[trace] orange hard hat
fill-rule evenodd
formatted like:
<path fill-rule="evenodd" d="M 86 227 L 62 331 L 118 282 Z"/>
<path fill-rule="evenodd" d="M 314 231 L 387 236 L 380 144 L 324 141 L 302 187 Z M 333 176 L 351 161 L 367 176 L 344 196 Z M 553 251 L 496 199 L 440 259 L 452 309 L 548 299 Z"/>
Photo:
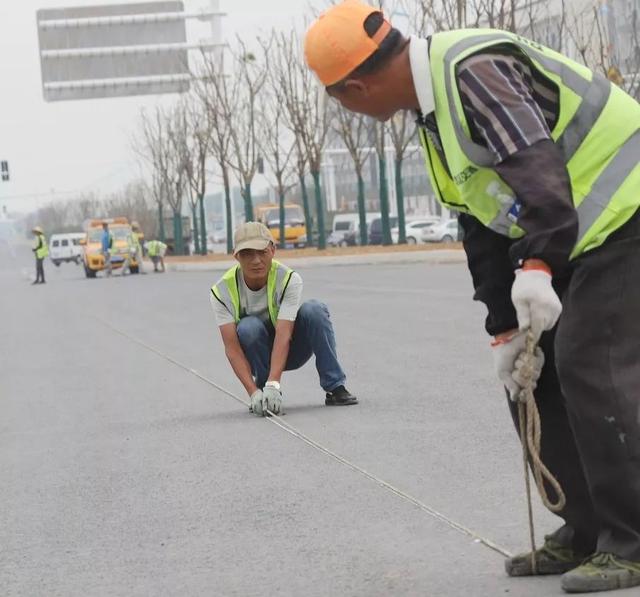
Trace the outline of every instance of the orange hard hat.
<path fill-rule="evenodd" d="M 324 86 L 329 86 L 339 82 L 352 72 L 378 50 L 381 43 L 392 29 L 391 25 L 386 19 L 372 38 L 367 33 L 364 27 L 365 20 L 372 14 L 381 12 L 379 9 L 355 0 L 346 0 L 326 10 L 311 26 L 306 33 L 304 45 L 305 60 Z"/>

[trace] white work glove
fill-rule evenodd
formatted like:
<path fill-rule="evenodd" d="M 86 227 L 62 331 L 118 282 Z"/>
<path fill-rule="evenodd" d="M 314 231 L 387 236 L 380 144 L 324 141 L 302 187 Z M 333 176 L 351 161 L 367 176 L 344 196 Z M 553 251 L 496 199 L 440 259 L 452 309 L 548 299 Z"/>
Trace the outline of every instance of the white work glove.
<path fill-rule="evenodd" d="M 281 414 L 282 404 L 282 393 L 277 389 L 273 387 L 269 386 L 265 386 L 263 390 L 264 401 L 263 406 L 266 414 L 267 410 L 276 415 Z"/>
<path fill-rule="evenodd" d="M 495 369 L 497 376 L 502 382 L 507 390 L 511 400 L 515 402 L 519 401 L 521 391 L 526 383 L 523 374 L 525 365 L 526 337 L 526 332 L 518 332 L 509 339 L 500 340 L 493 343 L 492 348 Z M 532 391 L 536 386 L 544 365 L 544 355 L 540 347 L 536 347 L 534 357 L 532 381 Z"/>
<path fill-rule="evenodd" d="M 251 396 L 250 412 L 258 416 L 264 416 L 263 403 L 263 391 L 258 389 Z"/>
<path fill-rule="evenodd" d="M 541 269 L 518 269 L 516 274 L 511 293 L 512 302 L 515 308 L 520 332 L 530 328 L 537 343 L 542 333 L 553 328 L 562 312 L 562 306 L 559 298 L 552 286 L 552 276 Z"/>

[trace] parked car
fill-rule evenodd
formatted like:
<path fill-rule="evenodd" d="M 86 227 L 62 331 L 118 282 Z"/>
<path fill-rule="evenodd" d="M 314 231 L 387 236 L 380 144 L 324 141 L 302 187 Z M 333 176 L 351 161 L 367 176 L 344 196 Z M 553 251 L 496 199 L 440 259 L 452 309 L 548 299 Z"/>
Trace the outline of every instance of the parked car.
<path fill-rule="evenodd" d="M 373 219 L 369 227 L 369 245 L 379 245 L 383 243 L 382 218 Z M 389 224 L 392 229 L 397 226 L 398 217 L 394 216 L 389 216 Z"/>
<path fill-rule="evenodd" d="M 450 219 L 425 227 L 422 232 L 422 240 L 425 242 L 435 242 L 450 243 L 458 240 L 459 232 L 458 222 L 457 219 Z"/>
<path fill-rule="evenodd" d="M 352 243 L 356 235 L 350 234 L 356 229 L 358 221 L 358 214 L 337 214 L 334 218 L 332 230 L 327 239 L 327 244 L 330 246 L 347 246 Z"/>
<path fill-rule="evenodd" d="M 209 235 L 209 239 L 215 244 L 219 244 L 226 243 L 226 238 L 227 236 L 225 227 L 216 226 L 213 230 Z"/>
<path fill-rule="evenodd" d="M 331 246 L 355 246 L 360 244 L 360 236 L 359 213 L 339 213 L 334 216 L 332 230 L 326 242 Z M 367 224 L 366 237 L 368 240 L 370 222 L 380 217 L 380 213 L 370 212 L 366 212 L 365 219 Z"/>
<path fill-rule="evenodd" d="M 408 244 L 415 244 L 424 242 L 422 239 L 422 232 L 424 228 L 440 222 L 440 218 L 436 216 L 430 217 L 408 221 L 407 221 L 405 226 L 406 240 Z M 395 226 L 391 231 L 392 240 L 394 244 L 397 244 L 399 239 L 399 227 Z"/>
<path fill-rule="evenodd" d="M 54 234 L 50 237 L 49 247 L 49 257 L 54 265 L 58 266 L 62 263 L 74 262 L 77 265 L 82 262 L 83 248 L 79 241 L 86 236 L 83 232 L 74 233 Z"/>

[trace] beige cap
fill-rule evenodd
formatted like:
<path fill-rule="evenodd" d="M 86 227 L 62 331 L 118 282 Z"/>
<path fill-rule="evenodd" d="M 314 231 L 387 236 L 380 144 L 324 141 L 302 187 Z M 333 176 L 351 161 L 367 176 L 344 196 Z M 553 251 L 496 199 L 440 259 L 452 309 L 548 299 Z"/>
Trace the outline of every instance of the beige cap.
<path fill-rule="evenodd" d="M 263 224 L 259 222 L 246 222 L 238 227 L 235 232 L 234 239 L 234 255 L 245 249 L 265 250 L 270 243 L 275 242 L 268 228 Z"/>
<path fill-rule="evenodd" d="M 39 226 L 35 226 L 32 230 L 32 232 L 37 232 L 35 233 L 43 234 L 43 229 Z"/>

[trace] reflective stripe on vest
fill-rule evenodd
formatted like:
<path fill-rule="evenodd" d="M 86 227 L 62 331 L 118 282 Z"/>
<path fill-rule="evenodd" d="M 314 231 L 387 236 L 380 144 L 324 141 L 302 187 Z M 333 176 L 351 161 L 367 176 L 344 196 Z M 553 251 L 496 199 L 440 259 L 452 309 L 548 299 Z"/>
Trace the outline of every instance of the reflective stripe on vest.
<path fill-rule="evenodd" d="M 560 92 L 558 121 L 552 132 L 552 138 L 562 151 L 571 182 L 573 197 L 579 220 L 579 237 L 571 257 L 602 244 L 608 235 L 627 221 L 637 209 L 640 202 L 640 168 L 638 164 L 638 132 L 640 128 L 640 105 L 600 75 L 538 44 L 507 32 L 497 31 L 460 30 L 435 34 L 431 42 L 430 59 L 436 104 L 436 117 L 450 174 L 446 170 L 425 132 L 420 130 L 420 137 L 428 159 L 427 166 L 438 197 L 445 204 L 461 211 L 469 211 L 486 225 L 502 235 L 517 238 L 525 233 L 516 226 L 518 210 L 514 193 L 494 171 L 495 157 L 489 150 L 471 139 L 455 80 L 455 65 L 468 56 L 496 45 L 510 45 L 528 55 L 533 67 L 556 84 Z"/>
<path fill-rule="evenodd" d="M 267 295 L 268 309 L 271 322 L 275 328 L 282 299 L 289 282 L 293 270 L 273 259 L 267 282 Z M 238 265 L 229 269 L 223 276 L 211 289 L 212 294 L 227 308 L 237 324 L 241 318 L 241 309 L 238 277 L 240 273 L 240 266 Z"/>

